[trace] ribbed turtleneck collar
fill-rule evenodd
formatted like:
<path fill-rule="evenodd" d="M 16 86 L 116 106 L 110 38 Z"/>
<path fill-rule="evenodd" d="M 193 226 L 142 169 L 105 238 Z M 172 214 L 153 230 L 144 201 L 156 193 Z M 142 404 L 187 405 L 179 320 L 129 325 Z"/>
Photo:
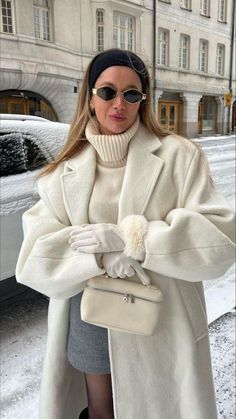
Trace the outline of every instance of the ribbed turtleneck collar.
<path fill-rule="evenodd" d="M 97 159 L 99 163 L 105 166 L 110 167 L 123 167 L 126 163 L 129 142 L 136 132 L 138 128 L 139 124 L 139 115 L 138 115 L 133 125 L 126 131 L 120 134 L 108 135 L 102 135 L 99 130 L 99 126 L 97 121 L 95 117 L 89 121 L 86 127 L 85 134 L 87 139 L 93 146 L 97 152 Z"/>

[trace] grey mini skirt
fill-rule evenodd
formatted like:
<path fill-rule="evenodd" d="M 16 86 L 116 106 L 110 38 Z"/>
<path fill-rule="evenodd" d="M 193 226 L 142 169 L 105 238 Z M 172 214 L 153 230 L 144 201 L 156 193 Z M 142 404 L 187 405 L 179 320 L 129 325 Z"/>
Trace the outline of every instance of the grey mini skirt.
<path fill-rule="evenodd" d="M 108 338 L 107 329 L 89 324 L 81 320 L 80 309 L 81 300 L 83 293 L 79 293 L 79 294 L 71 298 L 70 313 L 70 322 L 67 347 L 67 354 L 69 363 L 75 368 L 85 373 L 98 374 L 105 374 L 110 373 L 110 367 L 108 343 Z"/>

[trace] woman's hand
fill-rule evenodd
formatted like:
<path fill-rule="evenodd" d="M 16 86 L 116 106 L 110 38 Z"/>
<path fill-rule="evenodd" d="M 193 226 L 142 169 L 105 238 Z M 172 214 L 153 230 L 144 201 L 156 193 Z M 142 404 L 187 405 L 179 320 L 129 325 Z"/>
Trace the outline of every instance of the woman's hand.
<path fill-rule="evenodd" d="M 69 243 L 72 248 L 82 253 L 104 253 L 111 252 L 124 251 L 125 243 L 119 230 L 118 226 L 114 224 L 102 223 L 97 224 L 90 224 L 81 226 L 76 229 L 70 234 Z"/>
<path fill-rule="evenodd" d="M 137 274 L 139 278 L 144 285 L 150 285 L 150 279 L 141 266 L 139 262 L 127 256 L 122 252 L 113 252 L 111 253 L 104 253 L 101 260 L 103 266 L 106 272 L 110 277 L 115 278 L 120 278 L 131 277 Z"/>

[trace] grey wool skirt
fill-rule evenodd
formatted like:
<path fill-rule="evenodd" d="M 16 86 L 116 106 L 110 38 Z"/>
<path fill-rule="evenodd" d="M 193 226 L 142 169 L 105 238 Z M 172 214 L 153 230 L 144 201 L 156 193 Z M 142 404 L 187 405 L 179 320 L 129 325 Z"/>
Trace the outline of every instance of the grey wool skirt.
<path fill-rule="evenodd" d="M 92 325 L 89 324 L 81 320 L 80 309 L 81 300 L 83 293 L 79 293 L 79 294 L 71 298 L 70 315 L 70 322 L 67 347 L 67 354 L 69 363 L 75 368 L 85 373 L 98 374 L 105 374 L 110 373 L 110 367 L 108 343 L 108 338 L 107 329 Z"/>

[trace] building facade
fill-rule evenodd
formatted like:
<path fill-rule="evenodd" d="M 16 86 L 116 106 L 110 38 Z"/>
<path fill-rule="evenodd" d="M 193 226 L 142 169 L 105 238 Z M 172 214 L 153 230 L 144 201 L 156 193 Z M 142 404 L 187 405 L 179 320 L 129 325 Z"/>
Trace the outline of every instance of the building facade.
<path fill-rule="evenodd" d="M 236 125 L 235 68 L 235 54 L 233 54 L 233 5 L 236 0 L 113 0 L 0 0 L 0 35 L 1 51 L 0 74 L 0 113 L 20 113 L 40 115 L 49 119 L 70 122 L 75 110 L 77 95 L 84 72 L 90 60 L 97 52 L 113 47 L 129 49 L 140 55 L 147 64 L 153 84 L 153 103 L 157 118 L 162 125 L 170 130 L 189 137 L 214 133 L 224 133 L 234 130 Z"/>
<path fill-rule="evenodd" d="M 231 36 L 233 25 L 233 1 L 225 0 L 163 0 L 157 2 L 157 22 L 156 37 L 157 41 L 156 98 L 156 104 L 158 101 L 158 109 L 159 121 L 168 128 L 191 137 L 201 134 L 220 133 L 230 132 L 235 126 L 235 55 L 232 64 L 230 58 L 233 51 Z M 225 95 L 234 92 L 230 106 L 226 103 Z M 230 88 L 230 68 L 234 70 Z M 233 119 L 233 108 L 234 110 L 234 122 Z"/>

